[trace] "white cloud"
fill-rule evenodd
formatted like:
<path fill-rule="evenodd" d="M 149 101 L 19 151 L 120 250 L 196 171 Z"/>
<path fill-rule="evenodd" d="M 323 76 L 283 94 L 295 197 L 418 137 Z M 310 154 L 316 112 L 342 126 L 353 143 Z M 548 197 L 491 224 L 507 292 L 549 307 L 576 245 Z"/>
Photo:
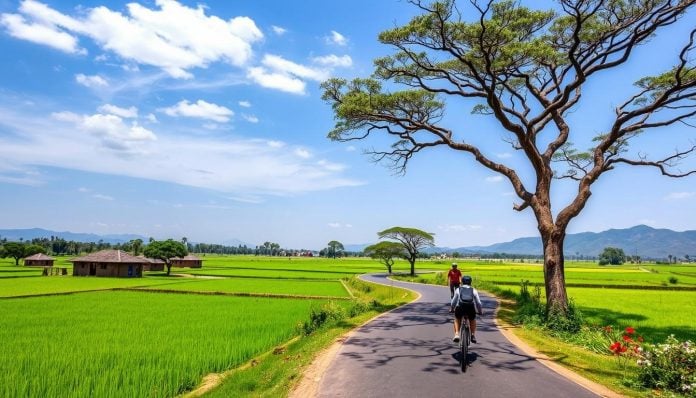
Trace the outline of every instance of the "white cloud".
<path fill-rule="evenodd" d="M 326 224 L 331 228 L 352 228 L 352 224 L 342 224 L 338 222 L 331 222 Z"/>
<path fill-rule="evenodd" d="M 494 175 L 496 176 L 490 176 L 485 178 L 485 181 L 488 182 L 497 183 L 503 181 L 503 177 L 499 175 Z"/>
<path fill-rule="evenodd" d="M 314 57 L 312 60 L 314 63 L 325 66 L 334 67 L 348 67 L 352 66 L 352 59 L 349 55 L 338 56 L 334 54 L 330 54 L 325 56 Z"/>
<path fill-rule="evenodd" d="M 93 194 L 92 197 L 97 199 L 109 201 L 113 201 L 115 199 L 112 197 L 107 195 L 96 193 L 98 194 Z"/>
<path fill-rule="evenodd" d="M 273 31 L 276 35 L 280 36 L 284 35 L 287 31 L 288 30 L 284 28 L 279 26 L 273 25 L 271 27 Z"/>
<path fill-rule="evenodd" d="M 282 73 L 270 72 L 265 68 L 261 67 L 253 67 L 248 69 L 247 77 L 263 87 L 280 90 L 286 92 L 294 94 L 305 94 L 305 83 L 301 80 Z"/>
<path fill-rule="evenodd" d="M 252 44 L 262 39 L 263 35 L 252 19 L 245 17 L 235 17 L 227 21 L 213 15 L 206 15 L 206 9 L 201 4 L 192 9 L 173 0 L 157 0 L 157 8 L 151 9 L 137 3 L 128 3 L 127 14 L 112 10 L 104 6 L 81 10 L 78 17 L 73 18 L 34 0 L 24 0 L 19 9 L 20 14 L 2 14 L 1 22 L 13 37 L 40 43 L 71 53 L 82 52 L 77 46 L 77 35 L 88 37 L 105 51 L 114 53 L 123 59 L 160 68 L 175 78 L 189 78 L 193 76 L 188 69 L 205 67 L 214 62 L 227 62 L 236 66 L 245 66 L 253 55 Z"/>
<path fill-rule="evenodd" d="M 141 142 L 153 141 L 157 139 L 156 135 L 151 131 L 140 126 L 135 122 L 130 125 L 125 124 L 121 117 L 111 114 L 103 114 L 99 113 L 91 115 L 80 115 L 70 112 L 56 112 L 51 115 L 53 119 L 62 122 L 68 123 L 78 130 L 89 133 L 100 140 L 102 147 L 118 152 L 126 154 L 143 153 Z"/>
<path fill-rule="evenodd" d="M 242 114 L 242 117 L 247 121 L 251 123 L 258 123 L 259 121 L 258 117 L 254 116 L 255 115 Z"/>
<path fill-rule="evenodd" d="M 332 30 L 329 36 L 325 37 L 325 40 L 327 44 L 331 44 L 335 45 L 344 46 L 347 44 L 348 40 L 345 36 L 336 31 Z"/>
<path fill-rule="evenodd" d="M 138 114 L 138 110 L 136 107 L 132 106 L 128 108 L 122 108 L 114 105 L 108 104 L 104 104 L 98 108 L 98 112 L 115 115 L 124 118 L 137 118 Z"/>
<path fill-rule="evenodd" d="M 90 88 L 105 87 L 109 86 L 109 84 L 105 79 L 98 75 L 89 76 L 82 74 L 78 74 L 74 76 L 78 83 L 82 85 Z"/>
<path fill-rule="evenodd" d="M 85 50 L 80 48 L 76 37 L 59 29 L 53 25 L 47 25 L 39 23 L 30 23 L 25 20 L 23 16 L 16 14 L 2 14 L 0 17 L 0 24 L 5 27 L 10 35 L 16 38 L 33 42 L 39 44 L 46 45 L 53 48 L 67 53 L 80 54 L 86 54 Z"/>
<path fill-rule="evenodd" d="M 228 108 L 201 100 L 199 100 L 195 103 L 190 103 L 186 100 L 183 100 L 175 105 L 170 107 L 160 109 L 158 110 L 172 117 L 177 117 L 181 116 L 186 117 L 206 119 L 221 123 L 227 123 L 234 114 L 234 112 Z"/>
<path fill-rule="evenodd" d="M 311 153 L 307 150 L 303 148 L 297 148 L 294 150 L 294 154 L 299 157 L 303 159 L 308 159 L 312 157 Z"/>
<path fill-rule="evenodd" d="M 696 197 L 696 192 L 674 192 L 669 194 L 663 199 L 670 200 L 681 200 Z"/>
<path fill-rule="evenodd" d="M 83 187 L 79 187 L 81 188 L 78 188 L 78 192 L 85 193 L 90 192 L 91 190 L 87 188 Z"/>
<path fill-rule="evenodd" d="M 147 115 L 146 118 L 150 123 L 158 123 L 158 119 L 157 118 L 154 114 L 151 113 Z"/>
<path fill-rule="evenodd" d="M 295 145 L 273 140 L 211 135 L 192 135 L 189 126 L 174 124 L 153 140 L 120 140 L 121 148 L 109 134 L 114 134 L 109 128 L 99 127 L 99 122 L 107 126 L 120 126 L 117 136 L 131 138 L 131 129 L 135 126 L 114 115 L 83 115 L 67 112 L 56 112 L 53 119 L 42 115 L 34 109 L 27 111 L 0 101 L 0 121 L 6 134 L 0 135 L 0 178 L 25 177 L 10 173 L 10 166 L 16 170 L 26 170 L 37 167 L 51 167 L 166 182 L 214 190 L 236 197 L 263 197 L 267 195 L 288 195 L 333 189 L 339 187 L 363 185 L 362 181 L 347 177 L 345 171 L 320 166 L 314 158 L 304 159 L 294 153 Z M 37 157 L 36 148 L 52 148 Z"/>
<path fill-rule="evenodd" d="M 317 162 L 317 164 L 327 170 L 337 172 L 345 170 L 346 166 L 342 164 L 330 162 L 326 160 L 322 159 Z"/>
<path fill-rule="evenodd" d="M 502 159 L 511 158 L 512 156 L 512 154 L 507 152 L 503 153 L 497 153 L 496 155 L 497 157 Z"/>
<path fill-rule="evenodd" d="M 263 65 L 277 72 L 280 72 L 287 75 L 292 75 L 301 78 L 305 78 L 317 81 L 322 81 L 328 79 L 329 75 L 326 70 L 316 69 L 301 65 L 285 59 L 279 56 L 268 54 L 266 54 L 262 61 Z"/>
<path fill-rule="evenodd" d="M 248 101 L 239 101 L 238 104 L 239 106 L 247 108 L 251 107 L 251 103 Z"/>

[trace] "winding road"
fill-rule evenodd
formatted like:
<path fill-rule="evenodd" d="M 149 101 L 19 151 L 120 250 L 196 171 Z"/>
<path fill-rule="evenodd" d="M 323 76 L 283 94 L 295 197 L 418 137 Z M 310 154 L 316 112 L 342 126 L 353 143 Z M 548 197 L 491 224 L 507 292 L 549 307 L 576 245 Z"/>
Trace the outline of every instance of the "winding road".
<path fill-rule="evenodd" d="M 318 397 L 484 397 L 488 398 L 505 397 L 566 397 L 581 398 L 598 396 L 581 386 L 560 376 L 514 346 L 499 331 L 492 319 L 497 304 L 495 299 L 482 295 L 484 318 L 478 322 L 477 344 L 472 344 L 469 356 L 470 366 L 465 374 L 459 369 L 457 345 L 451 340 L 453 334 L 452 319 L 448 312 L 449 291 L 446 287 L 398 282 L 386 279 L 386 275 L 363 275 L 363 279 L 373 282 L 407 288 L 421 293 L 420 299 L 383 315 L 356 330 L 343 344 L 334 360 L 324 374 L 319 387 Z"/>

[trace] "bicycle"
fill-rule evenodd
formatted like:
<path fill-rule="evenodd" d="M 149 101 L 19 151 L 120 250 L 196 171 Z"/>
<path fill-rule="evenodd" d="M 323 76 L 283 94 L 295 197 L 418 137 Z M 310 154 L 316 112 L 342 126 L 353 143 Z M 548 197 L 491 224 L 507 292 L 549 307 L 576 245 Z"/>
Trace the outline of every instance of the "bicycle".
<path fill-rule="evenodd" d="M 462 317 L 459 333 L 460 364 L 462 372 L 466 372 L 468 365 L 468 351 L 470 343 L 470 339 L 471 333 L 470 328 L 469 321 L 466 317 Z"/>

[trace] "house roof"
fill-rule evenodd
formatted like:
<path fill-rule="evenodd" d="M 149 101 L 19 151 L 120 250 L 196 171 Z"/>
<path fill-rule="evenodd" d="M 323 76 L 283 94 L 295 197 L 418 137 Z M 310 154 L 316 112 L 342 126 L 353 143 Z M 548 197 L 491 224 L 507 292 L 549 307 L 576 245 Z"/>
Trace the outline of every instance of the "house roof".
<path fill-rule="evenodd" d="M 189 254 L 189 255 L 184 256 L 183 258 L 178 257 L 172 258 L 176 260 L 195 261 L 200 261 L 201 259 L 194 255 Z"/>
<path fill-rule="evenodd" d="M 55 259 L 42 253 L 38 253 L 33 255 L 32 255 L 25 258 L 25 260 L 43 260 L 41 261 L 49 260 L 53 260 Z"/>
<path fill-rule="evenodd" d="M 157 264 L 164 264 L 164 261 L 160 259 L 146 257 L 143 255 L 142 255 L 137 256 L 137 257 L 146 261 L 150 263 Z"/>
<path fill-rule="evenodd" d="M 148 260 L 143 258 L 137 257 L 123 251 L 110 249 L 111 250 L 104 250 L 89 254 L 85 256 L 69 260 L 71 262 L 92 262 L 115 263 L 134 263 L 149 264 Z"/>

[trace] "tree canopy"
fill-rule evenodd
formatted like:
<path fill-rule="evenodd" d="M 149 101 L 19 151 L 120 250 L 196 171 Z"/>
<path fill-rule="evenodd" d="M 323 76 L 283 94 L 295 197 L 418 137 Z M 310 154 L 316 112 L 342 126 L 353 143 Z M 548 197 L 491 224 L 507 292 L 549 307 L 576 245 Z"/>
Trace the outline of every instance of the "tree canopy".
<path fill-rule="evenodd" d="M 171 267 L 171 259 L 177 257 L 183 257 L 188 254 L 186 248 L 183 243 L 170 239 L 163 241 L 150 241 L 144 250 L 144 254 L 146 257 L 163 260 L 167 268 L 167 275 L 170 275 Z"/>
<path fill-rule="evenodd" d="M 568 300 L 565 287 L 563 245 L 568 225 L 586 206 L 593 185 L 602 175 L 619 167 L 644 166 L 656 169 L 665 176 L 684 177 L 696 172 L 677 168 L 679 161 L 696 150 L 693 142 L 683 149 L 649 158 L 646 153 L 629 147 L 637 137 L 668 126 L 679 125 L 688 128 L 696 112 L 696 73 L 693 56 L 696 28 L 689 26 L 690 32 L 681 43 L 675 43 L 676 55 L 671 67 L 659 74 L 636 80 L 634 93 L 618 103 L 604 129 L 589 137 L 587 130 L 573 126 L 567 115 L 579 112 L 583 87 L 605 73 L 626 63 L 637 48 L 666 27 L 675 23 L 695 4 L 696 0 L 615 1 L 611 0 L 561 0 L 558 10 L 534 10 L 514 1 L 470 2 L 470 8 L 462 9 L 452 0 L 438 1 L 428 4 L 418 0 L 410 0 L 421 12 L 406 24 L 381 32 L 378 41 L 393 48 L 393 54 L 375 60 L 375 70 L 371 77 L 350 80 L 335 78 L 323 83 L 323 98 L 332 106 L 336 122 L 328 137 L 338 141 L 361 140 L 375 134 L 393 137 L 390 148 L 368 150 L 375 161 L 384 161 L 398 172 L 405 172 L 409 161 L 421 151 L 440 146 L 468 154 L 471 160 L 505 178 L 511 185 L 518 201 L 512 207 L 519 212 L 530 208 L 536 219 L 543 243 L 545 287 L 548 308 L 566 312 Z M 493 118 L 505 135 L 504 144 L 515 150 L 534 176 L 525 181 L 513 164 L 476 145 L 475 136 L 491 132 L 471 128 L 465 121 L 451 125 L 445 122 L 445 113 Z M 554 178 L 577 183 L 577 193 L 567 202 L 551 207 L 551 188 Z M 576 147 L 572 141 L 591 144 L 587 149 Z"/>
<path fill-rule="evenodd" d="M 398 241 L 402 246 L 406 253 L 405 258 L 410 262 L 410 274 L 415 276 L 415 262 L 421 249 L 434 246 L 434 235 L 430 233 L 414 228 L 400 227 L 397 226 L 378 232 L 378 237 L 381 239 L 390 239 Z"/>
<path fill-rule="evenodd" d="M 331 240 L 327 245 L 328 248 L 327 253 L 327 257 L 329 257 L 336 258 L 337 255 L 345 250 L 343 244 L 340 242 L 335 240 Z"/>
<path fill-rule="evenodd" d="M 609 247 L 605 247 L 603 251 L 599 256 L 599 265 L 606 265 L 608 264 L 613 265 L 619 265 L 623 264 L 626 260 L 626 256 L 622 248 Z"/>
<path fill-rule="evenodd" d="M 389 274 L 392 274 L 392 267 L 395 261 L 395 258 L 406 258 L 407 256 L 403 243 L 387 241 L 382 241 L 375 244 L 368 246 L 364 249 L 364 253 L 369 256 L 380 261 L 381 263 L 385 265 Z"/>

